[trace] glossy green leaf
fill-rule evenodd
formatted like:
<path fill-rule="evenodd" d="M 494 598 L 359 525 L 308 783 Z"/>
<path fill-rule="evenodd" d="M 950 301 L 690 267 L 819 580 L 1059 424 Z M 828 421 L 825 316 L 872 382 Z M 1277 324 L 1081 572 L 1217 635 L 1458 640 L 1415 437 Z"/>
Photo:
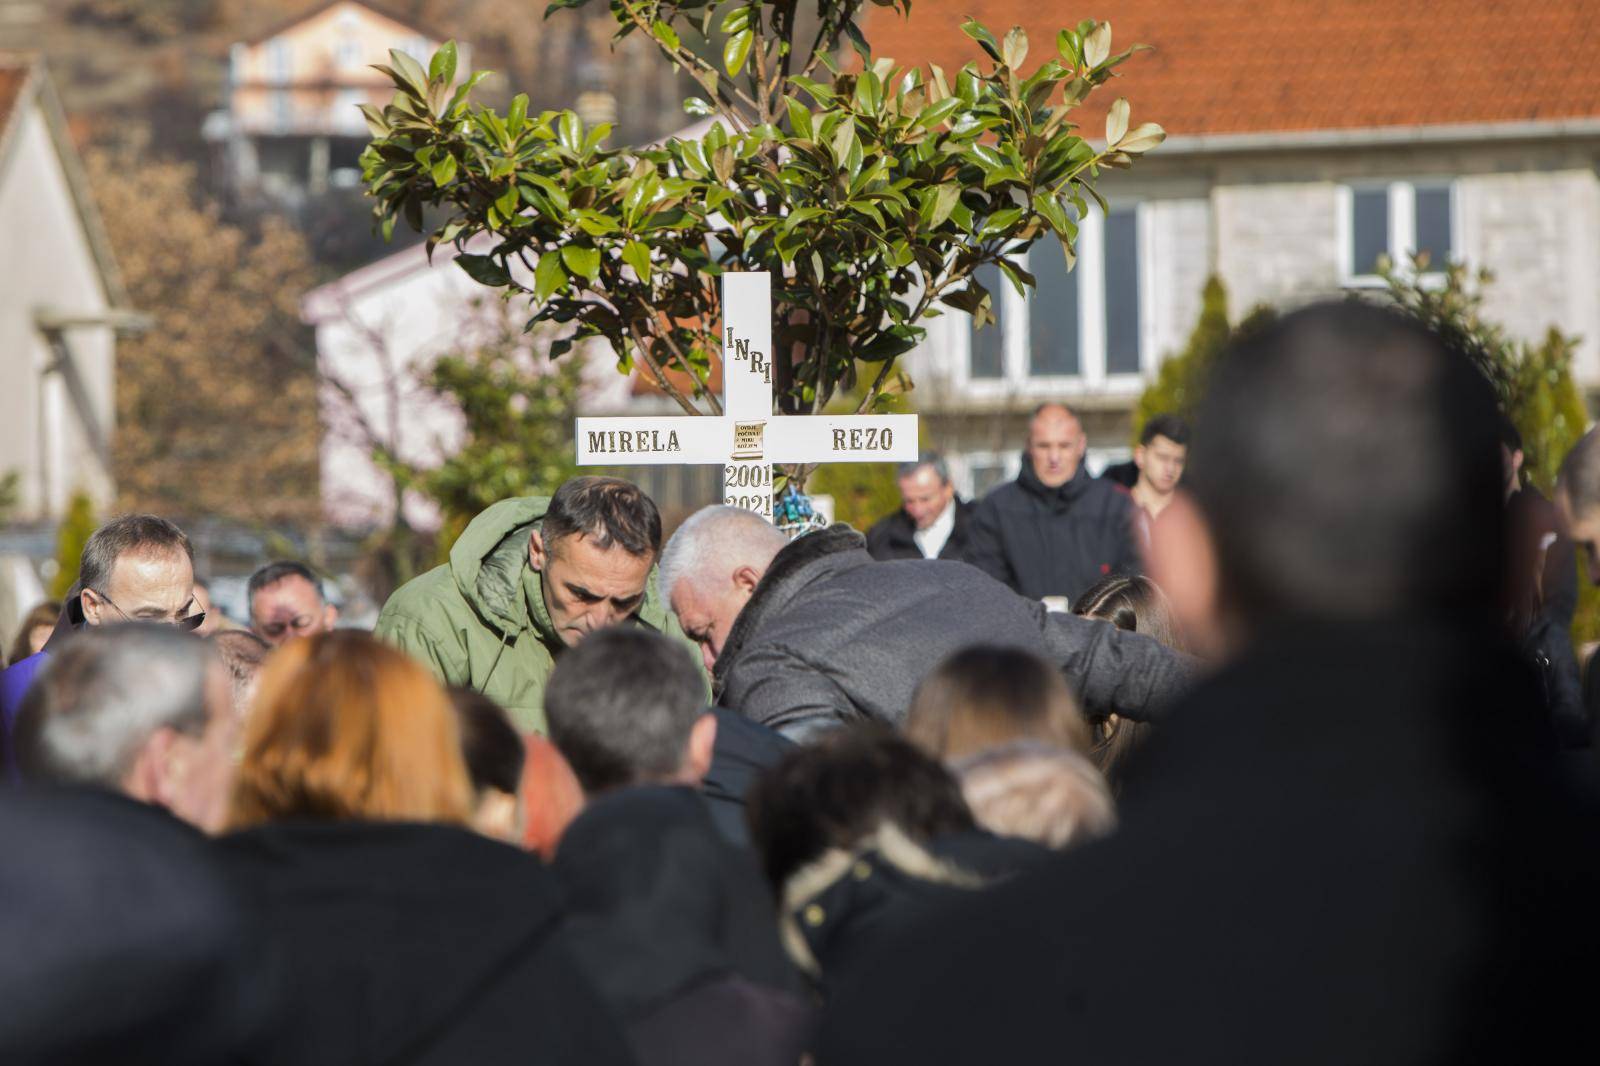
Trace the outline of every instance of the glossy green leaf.
<path fill-rule="evenodd" d="M 434 54 L 431 60 L 428 73 L 430 80 L 441 80 L 447 85 L 453 82 L 457 68 L 458 50 L 454 39 L 444 43 Z"/>
<path fill-rule="evenodd" d="M 436 186 L 442 188 L 450 183 L 454 178 L 457 172 L 457 162 L 454 156 L 446 154 L 432 162 L 429 169 L 431 178 Z"/>
<path fill-rule="evenodd" d="M 535 268 L 535 293 L 538 299 L 545 300 L 565 287 L 568 280 L 568 276 L 561 262 L 561 256 L 553 252 L 548 252 L 540 256 Z"/>
<path fill-rule="evenodd" d="M 976 20 L 969 19 L 962 24 L 961 28 L 964 33 L 978 43 L 988 56 L 997 62 L 1003 61 L 1000 49 L 993 35 Z"/>
<path fill-rule="evenodd" d="M 489 256 L 464 253 L 456 257 L 455 263 L 472 278 L 482 284 L 494 287 L 502 287 L 510 283 L 510 276 L 503 264 Z"/>
<path fill-rule="evenodd" d="M 399 74 L 404 84 L 420 99 L 426 98 L 428 87 L 428 78 L 427 73 L 416 59 L 399 50 L 391 49 L 389 53 L 394 70 Z"/>
<path fill-rule="evenodd" d="M 599 249 L 568 244 L 562 246 L 560 254 L 563 264 L 573 273 L 592 281 L 598 276 L 601 259 Z"/>
<path fill-rule="evenodd" d="M 723 55 L 724 68 L 729 75 L 736 75 L 742 71 L 754 40 L 754 32 L 748 29 L 744 29 L 728 37 L 724 44 Z"/>
<path fill-rule="evenodd" d="M 796 136 L 806 139 L 811 139 L 813 135 L 812 117 L 810 111 L 796 99 L 792 97 L 785 97 L 785 104 L 791 128 Z"/>
<path fill-rule="evenodd" d="M 630 241 L 622 248 L 621 257 L 626 264 L 632 268 L 637 276 L 643 280 L 648 280 L 652 272 L 652 264 L 649 246 L 639 241 Z"/>
<path fill-rule="evenodd" d="M 670 49 L 675 51 L 680 48 L 681 42 L 678 33 L 666 22 L 658 19 L 652 23 L 651 32 L 654 38 Z"/>

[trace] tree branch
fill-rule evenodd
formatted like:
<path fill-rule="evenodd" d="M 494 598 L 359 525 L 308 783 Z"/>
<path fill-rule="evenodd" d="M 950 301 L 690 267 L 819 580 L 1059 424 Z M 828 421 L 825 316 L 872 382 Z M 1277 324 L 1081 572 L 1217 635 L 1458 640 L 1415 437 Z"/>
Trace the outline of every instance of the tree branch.
<path fill-rule="evenodd" d="M 651 372 L 662 391 L 671 398 L 688 414 L 697 416 L 702 414 L 667 378 L 664 371 L 650 351 L 647 336 L 636 321 L 629 321 L 628 330 L 633 337 L 640 358 Z"/>

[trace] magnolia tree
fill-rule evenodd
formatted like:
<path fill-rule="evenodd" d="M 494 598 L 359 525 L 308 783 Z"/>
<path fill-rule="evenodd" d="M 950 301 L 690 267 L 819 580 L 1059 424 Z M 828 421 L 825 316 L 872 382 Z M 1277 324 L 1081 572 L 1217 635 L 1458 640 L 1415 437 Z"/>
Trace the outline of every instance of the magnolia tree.
<path fill-rule="evenodd" d="M 399 52 L 384 70 L 398 90 L 387 108 L 363 108 L 374 138 L 363 156 L 364 178 L 386 235 L 400 219 L 428 235 L 428 246 L 491 237 L 483 254 L 460 254 L 455 261 L 477 281 L 530 300 L 532 321 L 569 324 L 552 357 L 589 337 L 608 341 L 625 372 L 637 364 L 688 413 L 720 413 L 719 397 L 707 386 L 721 318 L 717 277 L 727 270 L 769 271 L 774 281 L 774 402 L 783 414 L 816 413 L 837 394 L 857 389 L 861 411 L 882 405 L 898 358 L 923 338 L 926 320 L 948 306 L 971 314 L 979 326 L 993 320 L 992 299 L 974 272 L 993 263 L 1021 294 L 1035 284 L 1020 257 L 1035 241 L 1053 234 L 1070 266 L 1081 218 L 1102 169 L 1127 167 L 1166 136 L 1154 123 L 1132 126 L 1126 100 L 1112 104 L 1099 146 L 1071 122 L 1072 112 L 1138 48 L 1113 55 L 1110 23 L 1087 21 L 1057 34 L 1054 54 L 1028 73 L 1029 40 L 1019 27 L 998 39 L 974 21 L 962 27 L 988 58 L 954 73 L 873 57 L 859 28 L 860 0 L 820 0 L 815 28 L 801 35 L 796 0 L 747 3 L 728 10 L 702 0 L 612 0 L 619 36 L 642 32 L 702 88 L 685 110 L 712 119 L 703 134 L 640 148 L 608 148 L 608 126 L 586 127 L 571 111 L 532 114 L 523 95 L 502 115 L 470 101 L 481 72 L 457 85 L 455 45 L 443 46 L 427 66 Z M 847 42 L 859 57 L 846 70 L 834 60 Z M 581 6 L 586 0 L 562 0 L 550 9 Z"/>

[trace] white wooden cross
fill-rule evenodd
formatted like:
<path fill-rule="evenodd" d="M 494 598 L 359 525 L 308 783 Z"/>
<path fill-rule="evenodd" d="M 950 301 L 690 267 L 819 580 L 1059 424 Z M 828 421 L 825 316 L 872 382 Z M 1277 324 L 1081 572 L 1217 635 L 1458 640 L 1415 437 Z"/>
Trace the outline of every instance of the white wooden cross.
<path fill-rule="evenodd" d="M 723 414 L 719 417 L 580 417 L 575 421 L 578 465 L 612 465 L 723 464 L 723 502 L 773 518 L 772 463 L 911 462 L 918 454 L 917 415 L 844 415 L 774 416 L 771 377 L 771 319 L 770 274 L 763 272 L 731 272 L 723 274 Z"/>

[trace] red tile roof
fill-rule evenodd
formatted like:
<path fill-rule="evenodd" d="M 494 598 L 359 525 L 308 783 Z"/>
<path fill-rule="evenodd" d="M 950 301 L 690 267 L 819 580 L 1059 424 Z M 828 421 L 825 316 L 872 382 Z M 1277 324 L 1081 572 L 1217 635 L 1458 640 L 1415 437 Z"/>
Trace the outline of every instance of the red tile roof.
<path fill-rule="evenodd" d="M 974 0 L 913 0 L 909 21 L 887 7 L 872 7 L 865 29 L 876 56 L 891 56 L 903 64 L 936 62 L 951 72 L 971 59 L 988 60 L 958 27 L 970 13 L 998 36 L 1019 22 L 1030 34 L 1029 70 L 1055 55 L 1055 31 L 1089 17 L 1113 23 L 1113 54 L 1139 42 L 1155 49 L 1134 55 L 1083 107 L 1077 120 L 1089 137 L 1103 137 L 1103 112 L 1118 95 L 1130 99 L 1133 123 L 1157 121 L 1173 136 L 1547 120 L 1600 116 L 1600 4 L 1589 0 L 1102 0 L 1067 5 Z"/>

